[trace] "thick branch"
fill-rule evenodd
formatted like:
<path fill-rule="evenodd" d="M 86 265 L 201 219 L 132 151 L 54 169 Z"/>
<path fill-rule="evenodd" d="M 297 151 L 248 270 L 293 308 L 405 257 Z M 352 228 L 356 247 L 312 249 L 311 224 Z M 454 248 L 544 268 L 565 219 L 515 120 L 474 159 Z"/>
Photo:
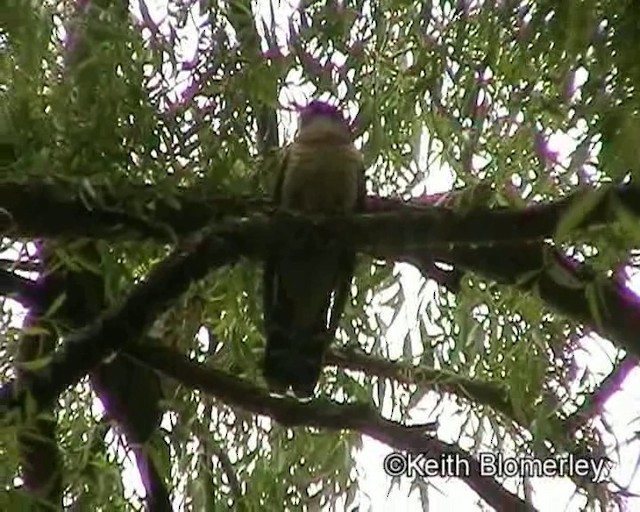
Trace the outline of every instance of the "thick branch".
<path fill-rule="evenodd" d="M 640 343 L 635 335 L 640 329 L 640 305 L 635 297 L 613 280 L 599 280 L 602 311 L 594 314 L 586 285 L 595 284 L 595 278 L 586 267 L 574 265 L 557 255 L 553 258 L 557 263 L 553 269 L 546 269 L 550 259 L 544 255 L 548 248 L 542 242 L 526 244 L 495 244 L 496 240 L 513 242 L 545 237 L 553 233 L 558 223 L 573 201 L 580 201 L 583 195 L 577 194 L 557 203 L 532 207 L 521 212 L 506 210 L 475 210 L 466 214 L 457 214 L 447 208 L 406 206 L 397 212 L 372 213 L 349 219 L 320 219 L 313 222 L 319 231 L 328 234 L 333 233 L 349 239 L 365 251 L 391 258 L 396 257 L 415 262 L 439 260 L 449 263 L 457 269 L 469 269 L 500 282 L 517 286 L 529 292 L 535 289 L 551 306 L 576 321 L 587 325 L 640 357 Z M 284 215 L 271 219 L 269 215 L 257 213 L 243 219 L 222 221 L 215 229 L 219 236 L 215 244 L 224 258 L 213 258 L 209 266 L 221 265 L 237 261 L 241 255 L 259 257 L 266 239 L 276 243 L 273 233 L 285 237 L 289 231 L 301 229 L 308 225 L 308 220 Z M 612 209 L 607 204 L 617 201 L 635 212 L 640 208 L 639 188 L 628 186 L 611 188 L 600 196 L 599 205 L 581 223 L 582 227 L 598 225 L 612 215 Z M 199 210 L 201 221 L 206 218 L 205 210 L 214 215 L 221 215 L 220 209 Z M 35 209 L 22 209 L 22 215 L 33 219 Z M 72 222 L 85 222 L 82 215 L 74 213 Z M 51 216 L 36 215 L 39 224 Z M 174 208 L 164 209 L 159 207 L 157 211 L 176 212 Z M 558 268 L 564 275 L 563 279 L 557 279 Z M 380 207 L 381 199 L 370 200 Z M 175 220 L 169 215 L 165 220 L 169 223 Z M 164 229 L 158 227 L 155 231 L 167 233 Z M 178 223 L 170 226 L 186 228 Z M 596 322 L 596 315 L 602 319 L 601 323 Z M 192 217 L 183 215 L 182 221 Z M 0 201 L 3 188 L 0 184 Z M 120 229 L 110 224 L 110 229 Z"/>
<path fill-rule="evenodd" d="M 548 245 L 541 243 L 524 247 L 510 246 L 479 248 L 474 249 L 458 247 L 447 250 L 435 250 L 434 254 L 438 259 L 456 267 L 474 271 L 498 282 L 514 286 L 527 293 L 535 293 L 552 308 L 574 321 L 589 327 L 622 348 L 640 357 L 640 340 L 637 334 L 640 330 L 640 298 L 634 294 L 619 280 L 598 275 L 587 266 L 573 262 Z"/>
<path fill-rule="evenodd" d="M 135 287 L 121 304 L 108 310 L 83 329 L 70 335 L 55 353 L 47 366 L 34 373 L 28 389 L 18 388 L 14 382 L 7 383 L 0 390 L 0 417 L 6 415 L 9 410 L 18 407 L 24 407 L 27 396 L 31 396 L 42 408 L 51 404 L 61 392 L 81 379 L 84 375 L 112 353 L 117 351 L 125 344 L 139 339 L 157 318 L 191 283 L 204 277 L 210 268 L 227 263 L 240 253 L 250 253 L 251 247 L 246 247 L 246 241 L 259 241 L 259 236 L 249 223 L 235 227 L 224 240 L 216 233 L 201 233 L 191 237 L 171 255 L 153 269 L 146 281 Z"/>
<path fill-rule="evenodd" d="M 18 275 L 8 270 L 0 269 L 0 296 L 9 297 L 23 304 L 23 306 L 27 307 L 38 302 L 41 295 L 40 287 L 37 282 L 28 279 Z"/>
<path fill-rule="evenodd" d="M 198 230 L 219 217 L 231 215 L 243 215 L 264 209 L 268 203 L 259 199 L 218 197 L 204 186 L 180 190 L 178 196 L 159 198 L 156 187 L 132 185 L 125 190 L 120 190 L 117 197 L 105 187 L 94 186 L 95 196 L 91 195 L 79 185 L 57 182 L 39 182 L 32 179 L 29 183 L 0 182 L 0 231 L 24 238 L 56 238 L 129 239 L 152 239 L 164 242 L 173 240 L 174 234 L 184 234 Z M 41 215 L 44 210 L 48 215 Z"/>
<path fill-rule="evenodd" d="M 51 365 L 37 376 L 35 384 L 30 390 L 38 402 L 49 403 L 65 388 L 76 381 L 103 358 L 126 342 L 138 338 L 169 302 L 188 287 L 189 283 L 204 276 L 210 267 L 235 261 L 239 254 L 258 255 L 269 236 L 270 221 L 264 216 L 256 216 L 252 220 L 229 221 L 208 231 L 207 236 L 201 235 L 194 237 L 154 270 L 147 281 L 135 289 L 120 307 L 110 310 L 97 321 L 79 333 L 70 337 L 63 350 L 57 352 Z M 24 390 L 16 390 L 13 383 L 2 388 L 0 403 L 4 408 L 23 404 L 26 394 Z M 459 258 L 466 254 L 452 251 L 445 256 Z M 292 219 L 285 219 L 285 225 Z M 516 267 L 515 278 L 519 274 Z"/>
<path fill-rule="evenodd" d="M 360 403 L 340 404 L 324 400 L 316 400 L 305 404 L 294 399 L 272 397 L 262 390 L 242 380 L 220 371 L 200 365 L 173 350 L 157 347 L 153 350 L 133 345 L 126 348 L 126 354 L 179 381 L 184 385 L 207 392 L 229 405 L 257 414 L 268 415 L 284 426 L 309 426 L 333 430 L 349 429 L 363 433 L 396 449 L 414 453 L 428 453 L 431 458 L 454 456 L 467 461 L 471 469 L 469 477 L 462 477 L 464 481 L 492 506 L 498 510 L 535 510 L 520 498 L 507 491 L 495 480 L 480 474 L 478 462 L 469 454 L 457 446 L 442 442 L 433 436 L 434 424 L 407 426 L 385 419 L 373 407 Z"/>
<path fill-rule="evenodd" d="M 172 233 L 183 234 L 196 230 L 222 216 L 270 212 L 269 202 L 261 199 L 223 198 L 192 188 L 181 191 L 178 197 L 158 198 L 154 187 L 135 187 L 117 198 L 105 190 L 98 188 L 95 199 L 82 198 L 78 187 L 60 184 L 0 182 L 0 207 L 4 210 L 0 224 L 0 228 L 20 237 L 74 237 L 134 239 L 144 237 L 165 241 L 171 239 Z M 556 202 L 531 206 L 524 210 L 477 208 L 459 214 L 447 207 L 424 205 L 424 198 L 405 203 L 392 199 L 368 198 L 368 213 L 351 218 L 332 219 L 316 222 L 322 229 L 341 233 L 352 238 L 361 249 L 377 249 L 390 256 L 399 256 L 419 248 L 453 245 L 487 245 L 541 240 L 553 236 L 564 215 L 593 191 L 580 191 Z M 635 215 L 640 216 L 640 189 L 632 185 L 604 188 L 596 205 L 574 228 L 579 229 L 600 227 L 616 220 L 618 207 L 622 206 Z M 39 214 L 43 210 L 53 213 L 45 216 Z"/>

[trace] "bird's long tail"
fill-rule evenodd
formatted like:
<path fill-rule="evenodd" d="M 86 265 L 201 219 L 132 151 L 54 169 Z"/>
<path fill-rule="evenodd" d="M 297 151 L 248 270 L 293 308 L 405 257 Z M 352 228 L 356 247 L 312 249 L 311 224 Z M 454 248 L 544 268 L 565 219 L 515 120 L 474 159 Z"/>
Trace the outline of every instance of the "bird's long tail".
<path fill-rule="evenodd" d="M 296 396 L 303 399 L 312 397 L 322 369 L 325 350 L 327 345 L 326 334 L 316 334 L 310 333 L 306 335 L 298 334 L 292 336 L 282 332 L 273 332 L 268 335 L 267 346 L 264 358 L 264 376 L 271 391 L 280 394 L 284 394 L 290 386 Z"/>

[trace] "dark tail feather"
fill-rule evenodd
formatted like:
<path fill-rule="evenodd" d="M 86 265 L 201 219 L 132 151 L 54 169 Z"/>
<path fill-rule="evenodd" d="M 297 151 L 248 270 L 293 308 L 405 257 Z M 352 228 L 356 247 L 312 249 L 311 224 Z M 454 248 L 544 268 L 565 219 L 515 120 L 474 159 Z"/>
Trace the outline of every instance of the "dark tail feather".
<path fill-rule="evenodd" d="M 290 351 L 289 349 L 290 343 L 286 336 L 280 333 L 277 334 L 269 333 L 267 339 L 266 352 L 265 350 L 263 365 L 263 374 L 270 391 L 277 394 L 284 395 L 289 387 L 290 383 L 289 372 L 287 364 L 287 357 Z"/>
<path fill-rule="evenodd" d="M 326 335 L 317 335 L 299 336 L 294 338 L 281 333 L 273 333 L 268 336 L 267 346 L 264 359 L 264 376 L 271 391 L 283 395 L 290 386 L 298 398 L 312 398 L 321 373 L 326 345 Z"/>

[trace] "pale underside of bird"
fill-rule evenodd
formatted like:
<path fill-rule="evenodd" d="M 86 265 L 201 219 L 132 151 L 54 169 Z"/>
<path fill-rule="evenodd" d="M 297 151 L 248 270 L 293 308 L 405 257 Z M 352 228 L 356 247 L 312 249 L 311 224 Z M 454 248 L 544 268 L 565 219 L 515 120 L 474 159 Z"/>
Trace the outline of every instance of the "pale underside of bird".
<path fill-rule="evenodd" d="M 337 325 L 348 297 L 355 264 L 355 250 L 342 243 L 311 234 L 306 236 L 288 238 L 272 246 L 266 258 L 264 272 L 264 315 L 267 340 L 263 372 L 270 390 L 277 394 L 285 394 L 290 388 L 299 399 L 312 397 L 321 372 L 325 353 L 334 336 Z M 274 195 L 274 202 L 279 208 L 309 215 L 343 215 L 362 210 L 365 193 L 363 157 L 353 144 L 351 132 L 347 122 L 336 108 L 323 102 L 314 101 L 301 111 L 298 130 L 294 141 L 286 148 Z"/>

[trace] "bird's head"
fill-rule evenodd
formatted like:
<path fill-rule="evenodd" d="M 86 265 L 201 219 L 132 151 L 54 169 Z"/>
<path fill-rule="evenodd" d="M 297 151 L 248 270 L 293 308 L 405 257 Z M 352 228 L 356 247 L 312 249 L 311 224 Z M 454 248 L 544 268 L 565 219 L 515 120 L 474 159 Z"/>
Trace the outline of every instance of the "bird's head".
<path fill-rule="evenodd" d="M 325 102 L 314 100 L 300 110 L 298 128 L 297 139 L 310 142 L 316 140 L 334 140 L 343 142 L 347 142 L 351 140 L 351 131 L 348 123 L 338 108 Z"/>

